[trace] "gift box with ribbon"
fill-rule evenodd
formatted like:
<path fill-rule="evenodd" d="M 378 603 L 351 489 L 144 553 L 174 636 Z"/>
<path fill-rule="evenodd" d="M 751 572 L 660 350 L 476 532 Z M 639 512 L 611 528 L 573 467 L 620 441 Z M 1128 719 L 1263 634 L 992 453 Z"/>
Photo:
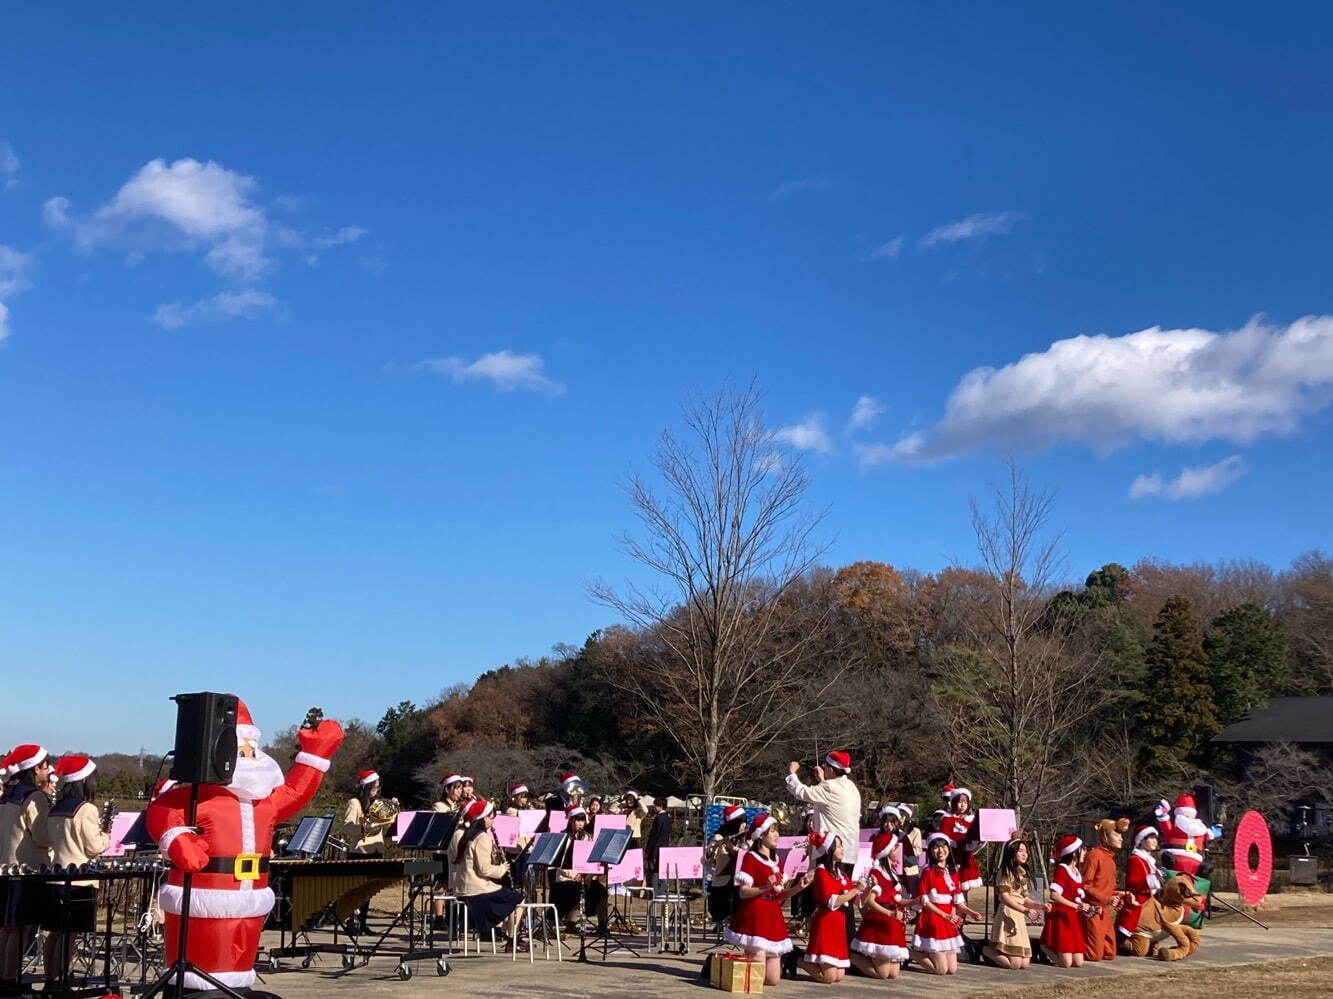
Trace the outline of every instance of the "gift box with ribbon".
<path fill-rule="evenodd" d="M 711 983 L 714 987 L 728 992 L 750 994 L 762 994 L 765 974 L 765 961 L 754 960 L 741 955 L 714 955 L 711 965 Z"/>

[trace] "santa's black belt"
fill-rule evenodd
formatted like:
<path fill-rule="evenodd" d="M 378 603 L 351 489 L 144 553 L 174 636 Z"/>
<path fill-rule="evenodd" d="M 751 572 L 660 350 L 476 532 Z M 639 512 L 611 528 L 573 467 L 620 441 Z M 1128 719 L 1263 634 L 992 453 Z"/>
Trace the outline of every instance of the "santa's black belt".
<path fill-rule="evenodd" d="M 254 880 L 269 871 L 270 857 L 255 854 L 244 854 L 234 857 L 211 857 L 199 873 L 220 874 L 230 874 L 238 880 Z"/>

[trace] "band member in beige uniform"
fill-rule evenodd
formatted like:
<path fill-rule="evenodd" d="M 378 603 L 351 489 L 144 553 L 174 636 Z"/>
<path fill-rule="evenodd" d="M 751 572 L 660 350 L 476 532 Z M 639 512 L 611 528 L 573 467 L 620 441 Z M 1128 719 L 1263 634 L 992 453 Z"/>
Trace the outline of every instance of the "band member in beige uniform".
<path fill-rule="evenodd" d="M 55 865 L 64 867 L 87 864 L 105 852 L 111 843 L 108 831 L 103 828 L 102 816 L 96 801 L 95 764 L 87 756 L 64 756 L 56 765 L 54 773 L 58 781 L 58 800 L 49 813 L 47 824 Z M 96 920 L 96 881 L 80 880 L 67 884 L 50 884 L 41 926 L 47 933 L 44 945 L 44 966 L 48 992 L 65 985 L 76 934 L 94 931 Z"/>
<path fill-rule="evenodd" d="M 18 864 L 36 867 L 50 862 L 50 843 L 47 825 L 50 803 L 38 786 L 47 782 L 51 766 L 46 749 L 34 744 L 25 744 L 15 748 L 7 759 L 13 780 L 0 800 L 0 864 Z M 20 878 L 11 878 L 3 881 L 3 903 L 0 907 L 0 995 L 10 989 L 17 995 L 23 952 L 39 925 L 44 905 L 44 893 L 25 884 Z"/>

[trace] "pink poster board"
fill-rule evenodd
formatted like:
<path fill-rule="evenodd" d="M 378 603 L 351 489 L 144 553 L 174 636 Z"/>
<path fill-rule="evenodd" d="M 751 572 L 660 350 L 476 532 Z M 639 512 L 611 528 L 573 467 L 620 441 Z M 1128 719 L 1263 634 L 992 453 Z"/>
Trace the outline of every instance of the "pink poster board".
<path fill-rule="evenodd" d="M 859 848 L 852 876 L 856 879 L 863 877 L 870 869 L 872 864 L 872 857 L 870 847 L 865 844 L 861 844 Z"/>
<path fill-rule="evenodd" d="M 534 834 L 546 813 L 541 809 L 528 809 L 518 811 L 518 831 L 520 836 L 528 836 Z"/>
<path fill-rule="evenodd" d="M 492 830 L 497 843 L 503 848 L 517 848 L 519 836 L 519 816 L 511 816 L 499 815 L 493 821 Z"/>
<path fill-rule="evenodd" d="M 549 832 L 562 832 L 566 830 L 568 823 L 567 817 L 563 811 L 558 810 L 550 812 Z"/>
<path fill-rule="evenodd" d="M 874 828 L 861 828 L 859 831 L 858 842 L 865 844 L 870 843 L 874 838 L 878 830 Z"/>
<path fill-rule="evenodd" d="M 1007 842 L 1018 828 L 1015 811 L 1011 809 L 988 809 L 984 808 L 979 810 L 979 839 L 983 842 Z"/>
<path fill-rule="evenodd" d="M 624 829 L 627 825 L 627 816 L 623 814 L 599 813 L 594 818 L 594 838 L 605 829 Z"/>
<path fill-rule="evenodd" d="M 777 848 L 780 850 L 788 850 L 800 847 L 804 847 L 808 840 L 806 836 L 781 836 L 778 841 Z"/>
<path fill-rule="evenodd" d="M 703 876 L 703 847 L 665 847 L 660 850 L 658 868 L 660 876 L 665 879 L 701 880 Z"/>
<path fill-rule="evenodd" d="M 612 885 L 621 884 L 631 881 L 641 880 L 643 876 L 643 851 L 639 849 L 626 850 L 625 856 L 621 864 L 608 868 L 608 883 Z"/>
<path fill-rule="evenodd" d="M 102 857 L 122 857 L 125 853 L 123 839 L 129 832 L 135 821 L 141 813 L 137 812 L 121 812 L 113 815 L 109 834 L 110 844 Z"/>

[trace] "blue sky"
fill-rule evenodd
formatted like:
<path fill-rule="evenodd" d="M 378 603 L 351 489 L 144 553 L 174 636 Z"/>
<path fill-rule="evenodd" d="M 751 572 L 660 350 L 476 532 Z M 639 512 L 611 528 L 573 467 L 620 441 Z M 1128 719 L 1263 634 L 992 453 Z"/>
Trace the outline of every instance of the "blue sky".
<path fill-rule="evenodd" d="M 971 551 L 966 504 L 996 476 L 995 454 L 1016 448 L 1038 482 L 1056 489 L 1072 576 L 1109 560 L 1258 558 L 1277 565 L 1328 540 L 1333 311 L 1328 165 L 1333 147 L 1332 17 L 1326 4 L 849 4 L 495 5 L 231 4 L 221 9 L 27 7 L 0 39 L 0 656 L 0 739 L 104 750 L 170 743 L 172 692 L 237 689 L 268 731 L 296 722 L 309 704 L 364 718 L 608 623 L 583 584 L 630 573 L 612 538 L 631 523 L 619 480 L 638 467 L 687 394 L 757 377 L 770 419 L 810 461 L 813 503 L 830 505 L 831 563 L 873 558 L 932 570 Z"/>

